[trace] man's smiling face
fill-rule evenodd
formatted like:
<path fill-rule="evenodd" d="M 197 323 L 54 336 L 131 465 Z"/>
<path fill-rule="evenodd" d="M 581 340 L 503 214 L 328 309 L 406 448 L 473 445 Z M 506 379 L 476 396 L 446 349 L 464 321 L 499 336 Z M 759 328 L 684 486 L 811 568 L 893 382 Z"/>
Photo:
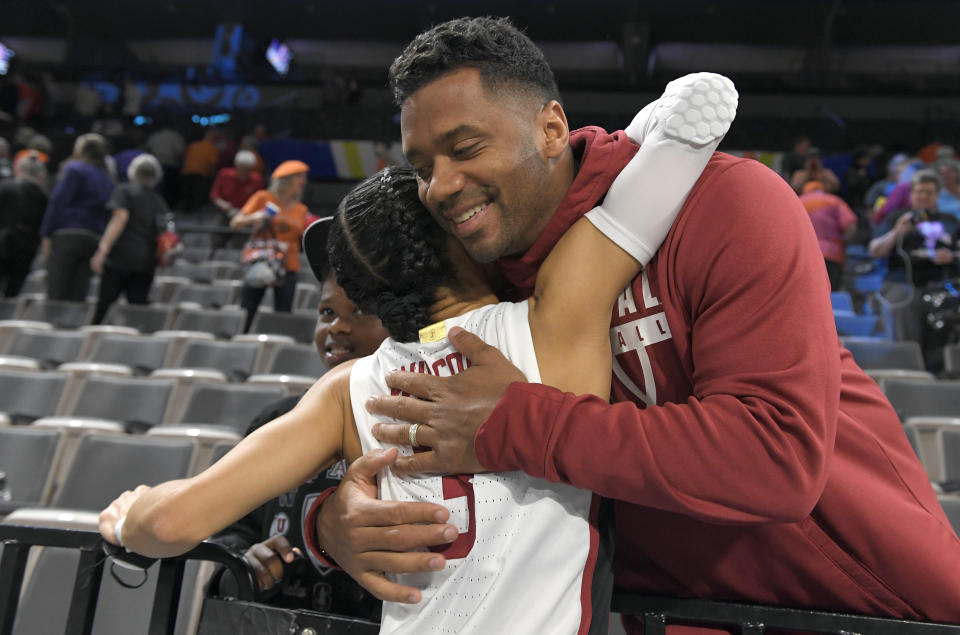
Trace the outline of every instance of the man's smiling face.
<path fill-rule="evenodd" d="M 403 102 L 401 114 L 401 131 L 404 153 L 417 173 L 420 198 L 431 214 L 444 229 L 459 239 L 473 258 L 480 262 L 490 262 L 504 255 L 522 253 L 535 241 L 554 211 L 556 196 L 549 196 L 551 164 L 545 152 L 542 125 L 545 107 L 530 95 L 505 89 L 493 90 L 486 88 L 477 69 L 465 68 L 444 75 L 420 88 Z"/>

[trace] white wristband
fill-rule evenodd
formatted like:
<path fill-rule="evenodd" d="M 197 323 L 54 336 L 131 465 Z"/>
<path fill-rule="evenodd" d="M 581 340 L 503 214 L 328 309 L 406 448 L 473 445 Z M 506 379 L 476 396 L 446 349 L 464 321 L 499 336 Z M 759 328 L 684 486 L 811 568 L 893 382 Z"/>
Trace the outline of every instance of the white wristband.
<path fill-rule="evenodd" d="M 126 549 L 126 547 L 122 539 L 122 528 L 124 523 L 126 519 L 126 514 L 117 521 L 114 527 L 114 532 L 116 540 L 120 547 Z"/>

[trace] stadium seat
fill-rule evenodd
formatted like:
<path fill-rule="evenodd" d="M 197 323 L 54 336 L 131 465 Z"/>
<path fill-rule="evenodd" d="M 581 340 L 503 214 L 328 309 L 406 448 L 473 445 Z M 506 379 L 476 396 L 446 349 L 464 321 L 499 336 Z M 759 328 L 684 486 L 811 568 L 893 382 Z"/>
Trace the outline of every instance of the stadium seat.
<path fill-rule="evenodd" d="M 210 333 L 219 339 L 228 339 L 242 332 L 245 323 L 246 315 L 245 311 L 224 309 L 219 310 L 209 309 L 182 310 L 175 318 L 171 326 L 172 330 L 185 330 L 202 331 Z"/>
<path fill-rule="evenodd" d="M 85 338 L 78 360 L 88 360 L 96 347 L 100 339 L 106 335 L 139 335 L 140 333 L 136 328 L 124 326 L 99 324 L 81 327 L 80 331 L 84 334 Z"/>
<path fill-rule="evenodd" d="M 28 274 L 20 291 L 20 294 L 42 294 L 46 292 L 47 271 L 44 269 L 38 269 L 32 271 Z"/>
<path fill-rule="evenodd" d="M 943 352 L 944 370 L 952 374 L 960 375 L 960 344 L 945 345 Z"/>
<path fill-rule="evenodd" d="M 66 362 L 74 361 L 78 358 L 86 336 L 80 331 L 40 330 L 26 329 L 18 332 L 14 335 L 6 353 L 7 355 L 23 357 L 37 360 L 43 368 L 52 368 Z"/>
<path fill-rule="evenodd" d="M 235 291 L 232 287 L 208 284 L 194 284 L 179 287 L 175 292 L 171 301 L 176 304 L 189 303 L 205 308 L 219 308 L 234 302 Z"/>
<path fill-rule="evenodd" d="M 128 365 L 138 375 L 146 375 L 163 366 L 172 340 L 168 338 L 125 334 L 112 334 L 101 337 L 89 358 L 93 362 Z"/>
<path fill-rule="evenodd" d="M 63 500 L 87 507 L 92 511 L 72 509 L 18 509 L 5 519 L 4 523 L 46 527 L 57 527 L 94 531 L 98 529 L 98 512 L 105 504 L 88 494 L 101 491 L 112 500 L 115 488 L 131 489 L 141 481 L 151 484 L 188 475 L 184 471 L 192 448 L 189 442 L 139 437 L 116 437 L 107 439 L 87 438 L 77 459 L 86 466 L 78 465 L 76 492 L 66 489 L 62 494 Z M 32 550 L 25 573 L 23 589 L 14 632 L 24 634 L 65 632 L 70 593 L 78 563 L 78 551 L 50 547 Z M 90 632 L 100 635 L 119 633 L 147 632 L 157 579 L 156 565 L 145 571 L 130 568 L 120 563 L 109 563 L 110 570 L 128 586 L 123 586 L 111 575 L 104 574 L 100 582 L 96 616 Z M 186 567 L 175 634 L 182 635 L 195 632 L 188 624 L 198 608 L 197 592 L 212 572 L 212 565 L 189 562 Z"/>
<path fill-rule="evenodd" d="M 175 424 L 157 426 L 147 432 L 147 436 L 162 438 L 189 440 L 195 444 L 195 449 L 187 475 L 193 475 L 202 471 L 212 464 L 212 457 L 215 449 L 223 445 L 231 447 L 241 440 L 241 434 L 232 429 L 210 426 L 197 426 Z"/>
<path fill-rule="evenodd" d="M 258 312 L 255 316 L 251 325 L 250 333 L 275 334 L 288 335 L 298 342 L 308 344 L 313 342 L 317 319 L 315 311 L 309 314 L 277 312 L 269 313 Z"/>
<path fill-rule="evenodd" d="M 173 296 L 177 289 L 183 286 L 187 286 L 193 283 L 191 278 L 182 276 L 164 275 L 159 275 L 155 277 L 149 293 L 149 298 L 152 303 L 166 304 L 170 303 Z"/>
<path fill-rule="evenodd" d="M 831 303 L 834 310 L 854 312 L 854 306 L 850 293 L 845 291 L 840 291 L 831 293 Z"/>
<path fill-rule="evenodd" d="M 195 445 L 187 440 L 177 440 L 149 437 L 145 435 L 110 435 L 90 434 L 82 439 L 65 478 L 63 485 L 53 497 L 52 506 L 61 508 L 98 511 L 107 506 L 113 499 L 124 491 L 134 489 L 141 484 L 154 485 L 168 480 L 185 477 L 188 473 Z"/>
<path fill-rule="evenodd" d="M 61 435 L 59 430 L 19 427 L 0 428 L 0 470 L 6 474 L 8 487 L 14 503 L 21 505 L 39 505 L 45 503 L 52 488 L 54 467 L 57 458 Z"/>
<path fill-rule="evenodd" d="M 320 296 L 320 290 L 316 282 L 301 282 L 297 282 L 293 305 L 294 309 L 306 309 L 315 310 L 318 305 Z"/>
<path fill-rule="evenodd" d="M 19 316 L 21 308 L 21 301 L 17 298 L 0 298 L 0 320 L 6 320 L 17 319 Z"/>
<path fill-rule="evenodd" d="M 241 382 L 254 372 L 255 365 L 260 349 L 260 343 L 256 341 L 244 342 L 190 341 L 187 345 L 177 365 L 179 368 L 200 369 L 211 369 L 221 371 L 229 381 Z"/>
<path fill-rule="evenodd" d="M 955 532 L 960 536 L 960 497 L 953 495 L 940 495 L 938 499 L 943 509 Z"/>
<path fill-rule="evenodd" d="M 90 434 L 109 435 L 125 435 L 125 427 L 121 422 L 96 419 L 64 416 L 43 417 L 34 421 L 30 427 L 34 429 L 52 431 L 60 435 L 60 444 L 58 452 L 58 457 L 51 476 L 50 496 L 46 497 L 43 502 L 48 503 L 50 497 L 61 487 L 70 466 L 82 439 Z"/>
<path fill-rule="evenodd" d="M 42 417 L 55 415 L 68 379 L 67 374 L 53 371 L 39 372 L 5 371 L 0 369 L 0 405 L 0 411 L 8 415 L 13 423 L 26 423 Z"/>
<path fill-rule="evenodd" d="M 15 334 L 20 331 L 28 329 L 35 330 L 52 330 L 53 326 L 46 322 L 23 320 L 4 320 L 0 321 L 0 354 L 6 353 Z"/>
<path fill-rule="evenodd" d="M 956 418 L 952 425 L 942 427 L 939 431 L 942 465 L 941 484 L 946 491 L 960 490 L 960 418 Z"/>
<path fill-rule="evenodd" d="M 892 342 L 879 338 L 846 337 L 841 340 L 847 350 L 852 353 L 857 363 L 863 370 L 884 369 L 925 370 L 922 352 L 918 343 L 913 341 Z"/>
<path fill-rule="evenodd" d="M 26 303 L 21 315 L 22 319 L 48 322 L 58 329 L 75 329 L 89 323 L 96 305 L 85 302 L 73 302 L 48 300 L 44 298 L 38 298 Z"/>
<path fill-rule="evenodd" d="M 149 428 L 162 422 L 175 383 L 168 379 L 142 378 L 129 378 L 91 375 L 87 378 L 76 404 L 64 413 L 70 416 L 109 420 L 123 422 L 131 426 Z"/>
<path fill-rule="evenodd" d="M 31 358 L 16 356 L 4 356 L 0 355 L 0 369 L 19 371 L 40 371 L 42 368 L 40 361 Z"/>
<path fill-rule="evenodd" d="M 297 375 L 271 374 L 256 374 L 251 376 L 246 380 L 248 385 L 274 386 L 283 389 L 285 395 L 290 396 L 302 394 L 316 383 L 316 378 Z"/>
<path fill-rule="evenodd" d="M 834 310 L 835 322 L 838 334 L 842 336 L 846 335 L 855 336 L 869 336 L 873 335 L 877 328 L 878 320 L 876 316 L 863 316 L 855 314 L 851 311 L 842 311 Z"/>
<path fill-rule="evenodd" d="M 945 457 L 944 433 L 953 430 L 960 430 L 960 417 L 915 416 L 908 418 L 904 425 L 905 429 L 908 433 L 908 437 L 912 435 L 914 448 L 931 481 L 938 484 L 942 484 L 953 479 L 947 474 Z M 956 479 L 960 480 L 960 466 L 955 470 Z"/>
<path fill-rule="evenodd" d="M 274 350 L 282 346 L 286 346 L 295 343 L 293 338 L 288 335 L 272 334 L 249 333 L 235 336 L 230 341 L 234 342 L 258 343 L 259 347 L 259 351 L 254 363 L 253 373 L 259 373 L 263 372 L 273 355 Z"/>
<path fill-rule="evenodd" d="M 888 381 L 894 380 L 901 381 L 914 381 L 935 382 L 937 379 L 933 374 L 925 371 L 896 369 L 872 369 L 864 371 L 883 389 Z"/>
<path fill-rule="evenodd" d="M 925 416 L 960 417 L 960 381 L 940 381 L 888 380 L 883 387 L 885 394 L 896 410 L 902 421 L 906 421 L 909 417 Z"/>
<path fill-rule="evenodd" d="M 324 374 L 328 369 L 318 353 L 316 348 L 311 345 L 298 344 L 278 347 L 269 362 L 265 372 L 272 374 L 297 375 L 318 378 Z"/>
<path fill-rule="evenodd" d="M 177 261 L 184 261 L 190 263 L 200 263 L 209 260 L 211 255 L 211 251 L 209 247 L 203 246 L 184 246 L 177 257 Z"/>
<path fill-rule="evenodd" d="M 142 305 L 134 305 L 114 303 L 108 310 L 103 321 L 104 324 L 131 327 L 142 333 L 149 334 L 166 328 L 171 318 L 172 306 L 162 304 Z"/>
<path fill-rule="evenodd" d="M 222 248 L 218 248 L 213 251 L 212 259 L 217 261 L 224 262 L 240 263 L 242 254 L 242 249 Z"/>
<path fill-rule="evenodd" d="M 182 424 L 215 425 L 228 427 L 241 435 L 245 434 L 254 416 L 270 403 L 285 397 L 282 388 L 245 385 L 212 385 L 202 384 L 194 387 L 188 404 L 180 420 Z"/>

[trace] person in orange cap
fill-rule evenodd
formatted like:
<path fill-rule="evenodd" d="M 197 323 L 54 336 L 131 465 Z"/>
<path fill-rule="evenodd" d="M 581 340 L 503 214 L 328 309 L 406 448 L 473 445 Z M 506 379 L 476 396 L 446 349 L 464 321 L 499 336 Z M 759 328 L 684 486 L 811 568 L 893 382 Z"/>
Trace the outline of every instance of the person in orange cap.
<path fill-rule="evenodd" d="M 306 224 L 308 209 L 300 200 L 305 188 L 309 166 L 300 160 L 287 160 L 278 165 L 272 174 L 269 188 L 254 193 L 230 222 L 231 230 L 254 227 L 254 233 L 262 237 L 274 237 L 286 248 L 283 264 L 283 275 L 271 279 L 259 275 L 251 268 L 244 280 L 241 299 L 241 305 L 247 313 L 245 332 L 249 330 L 267 286 L 274 286 L 274 307 L 276 311 L 291 312 L 300 267 L 299 247 Z"/>

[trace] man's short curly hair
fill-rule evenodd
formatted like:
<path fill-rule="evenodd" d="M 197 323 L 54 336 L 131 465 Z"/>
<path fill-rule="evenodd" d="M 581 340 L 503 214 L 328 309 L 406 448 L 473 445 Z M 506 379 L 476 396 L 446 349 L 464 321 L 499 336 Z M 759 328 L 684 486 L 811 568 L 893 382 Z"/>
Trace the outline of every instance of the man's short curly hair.
<path fill-rule="evenodd" d="M 477 17 L 455 19 L 436 26 L 418 35 L 394 61 L 389 71 L 390 85 L 396 104 L 400 107 L 408 97 L 425 85 L 442 76 L 463 68 L 474 68 L 478 70 L 486 88 L 497 89 L 507 86 L 529 91 L 546 101 L 560 99 L 554 75 L 541 50 L 506 18 Z"/>

